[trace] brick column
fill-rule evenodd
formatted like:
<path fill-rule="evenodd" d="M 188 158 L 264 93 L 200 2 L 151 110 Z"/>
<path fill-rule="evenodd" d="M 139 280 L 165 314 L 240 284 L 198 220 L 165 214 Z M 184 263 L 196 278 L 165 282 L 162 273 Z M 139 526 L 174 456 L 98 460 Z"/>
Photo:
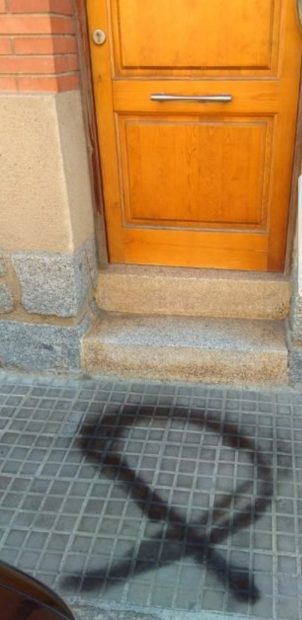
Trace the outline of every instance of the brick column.
<path fill-rule="evenodd" d="M 79 88 L 78 62 L 75 32 L 75 25 L 72 0 L 0 0 L 0 91 L 41 92 L 60 92 Z"/>
<path fill-rule="evenodd" d="M 0 365 L 34 371 L 71 372 L 80 370 L 80 339 L 90 322 L 91 313 L 90 304 L 96 271 L 96 261 L 93 206 L 80 91 L 79 69 L 74 4 L 72 0 L 0 0 L 0 90 L 1 150 L 0 185 L 1 189 L 0 220 L 0 336 Z"/>

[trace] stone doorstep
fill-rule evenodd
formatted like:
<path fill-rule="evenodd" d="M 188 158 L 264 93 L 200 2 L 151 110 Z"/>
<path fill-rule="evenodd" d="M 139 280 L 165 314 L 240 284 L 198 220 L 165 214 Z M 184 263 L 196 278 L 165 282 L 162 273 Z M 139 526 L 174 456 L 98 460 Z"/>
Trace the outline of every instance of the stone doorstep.
<path fill-rule="evenodd" d="M 286 385 L 288 381 L 288 353 L 285 341 L 285 331 L 283 322 L 278 321 L 219 319 L 194 317 L 164 316 L 150 316 L 104 313 L 95 323 L 82 340 L 82 370 L 90 375 L 111 374 L 117 376 L 166 380 L 195 381 L 214 383 L 232 383 L 244 385 Z"/>
<path fill-rule="evenodd" d="M 281 274 L 215 270 L 110 265 L 108 268 L 99 272 L 96 294 L 96 300 L 100 309 L 110 312 L 123 312 L 131 314 L 144 314 L 199 316 L 208 317 L 265 319 L 282 320 L 288 315 L 290 298 L 290 287 L 288 279 Z"/>

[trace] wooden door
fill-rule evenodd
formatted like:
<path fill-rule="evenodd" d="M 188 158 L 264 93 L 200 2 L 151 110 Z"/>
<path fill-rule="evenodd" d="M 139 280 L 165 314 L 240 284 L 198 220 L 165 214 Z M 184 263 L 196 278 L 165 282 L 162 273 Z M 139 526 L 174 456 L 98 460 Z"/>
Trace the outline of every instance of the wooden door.
<path fill-rule="evenodd" d="M 295 0 L 88 0 L 88 16 L 90 31 L 100 27 L 107 34 L 104 45 L 91 44 L 95 97 L 99 131 L 109 257 L 110 262 L 215 268 L 281 271 L 284 264 L 300 73 L 301 37 Z"/>

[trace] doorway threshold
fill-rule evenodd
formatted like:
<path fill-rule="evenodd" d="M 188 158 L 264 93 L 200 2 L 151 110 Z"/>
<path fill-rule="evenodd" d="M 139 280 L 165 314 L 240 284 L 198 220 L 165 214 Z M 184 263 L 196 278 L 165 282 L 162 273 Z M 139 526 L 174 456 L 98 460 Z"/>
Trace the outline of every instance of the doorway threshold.
<path fill-rule="evenodd" d="M 121 312 L 139 314 L 177 315 L 222 318 L 265 319 L 263 320 L 283 320 L 288 316 L 290 297 L 290 285 L 288 277 L 282 274 L 240 271 L 217 270 L 121 265 L 111 265 L 99 272 L 96 295 L 96 300 L 99 308 L 108 312 Z"/>

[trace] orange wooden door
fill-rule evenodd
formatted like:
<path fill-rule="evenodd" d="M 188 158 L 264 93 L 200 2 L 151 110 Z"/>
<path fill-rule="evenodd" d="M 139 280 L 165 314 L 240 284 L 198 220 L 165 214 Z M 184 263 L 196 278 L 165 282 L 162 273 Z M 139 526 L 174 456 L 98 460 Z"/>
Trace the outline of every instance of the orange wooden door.
<path fill-rule="evenodd" d="M 90 31 L 100 27 L 106 34 L 105 44 L 97 45 L 91 40 L 92 63 L 102 165 L 109 258 L 112 263 L 127 263 L 279 271 L 283 269 L 284 261 L 300 75 L 301 37 L 295 0 L 88 0 L 88 15 Z"/>

